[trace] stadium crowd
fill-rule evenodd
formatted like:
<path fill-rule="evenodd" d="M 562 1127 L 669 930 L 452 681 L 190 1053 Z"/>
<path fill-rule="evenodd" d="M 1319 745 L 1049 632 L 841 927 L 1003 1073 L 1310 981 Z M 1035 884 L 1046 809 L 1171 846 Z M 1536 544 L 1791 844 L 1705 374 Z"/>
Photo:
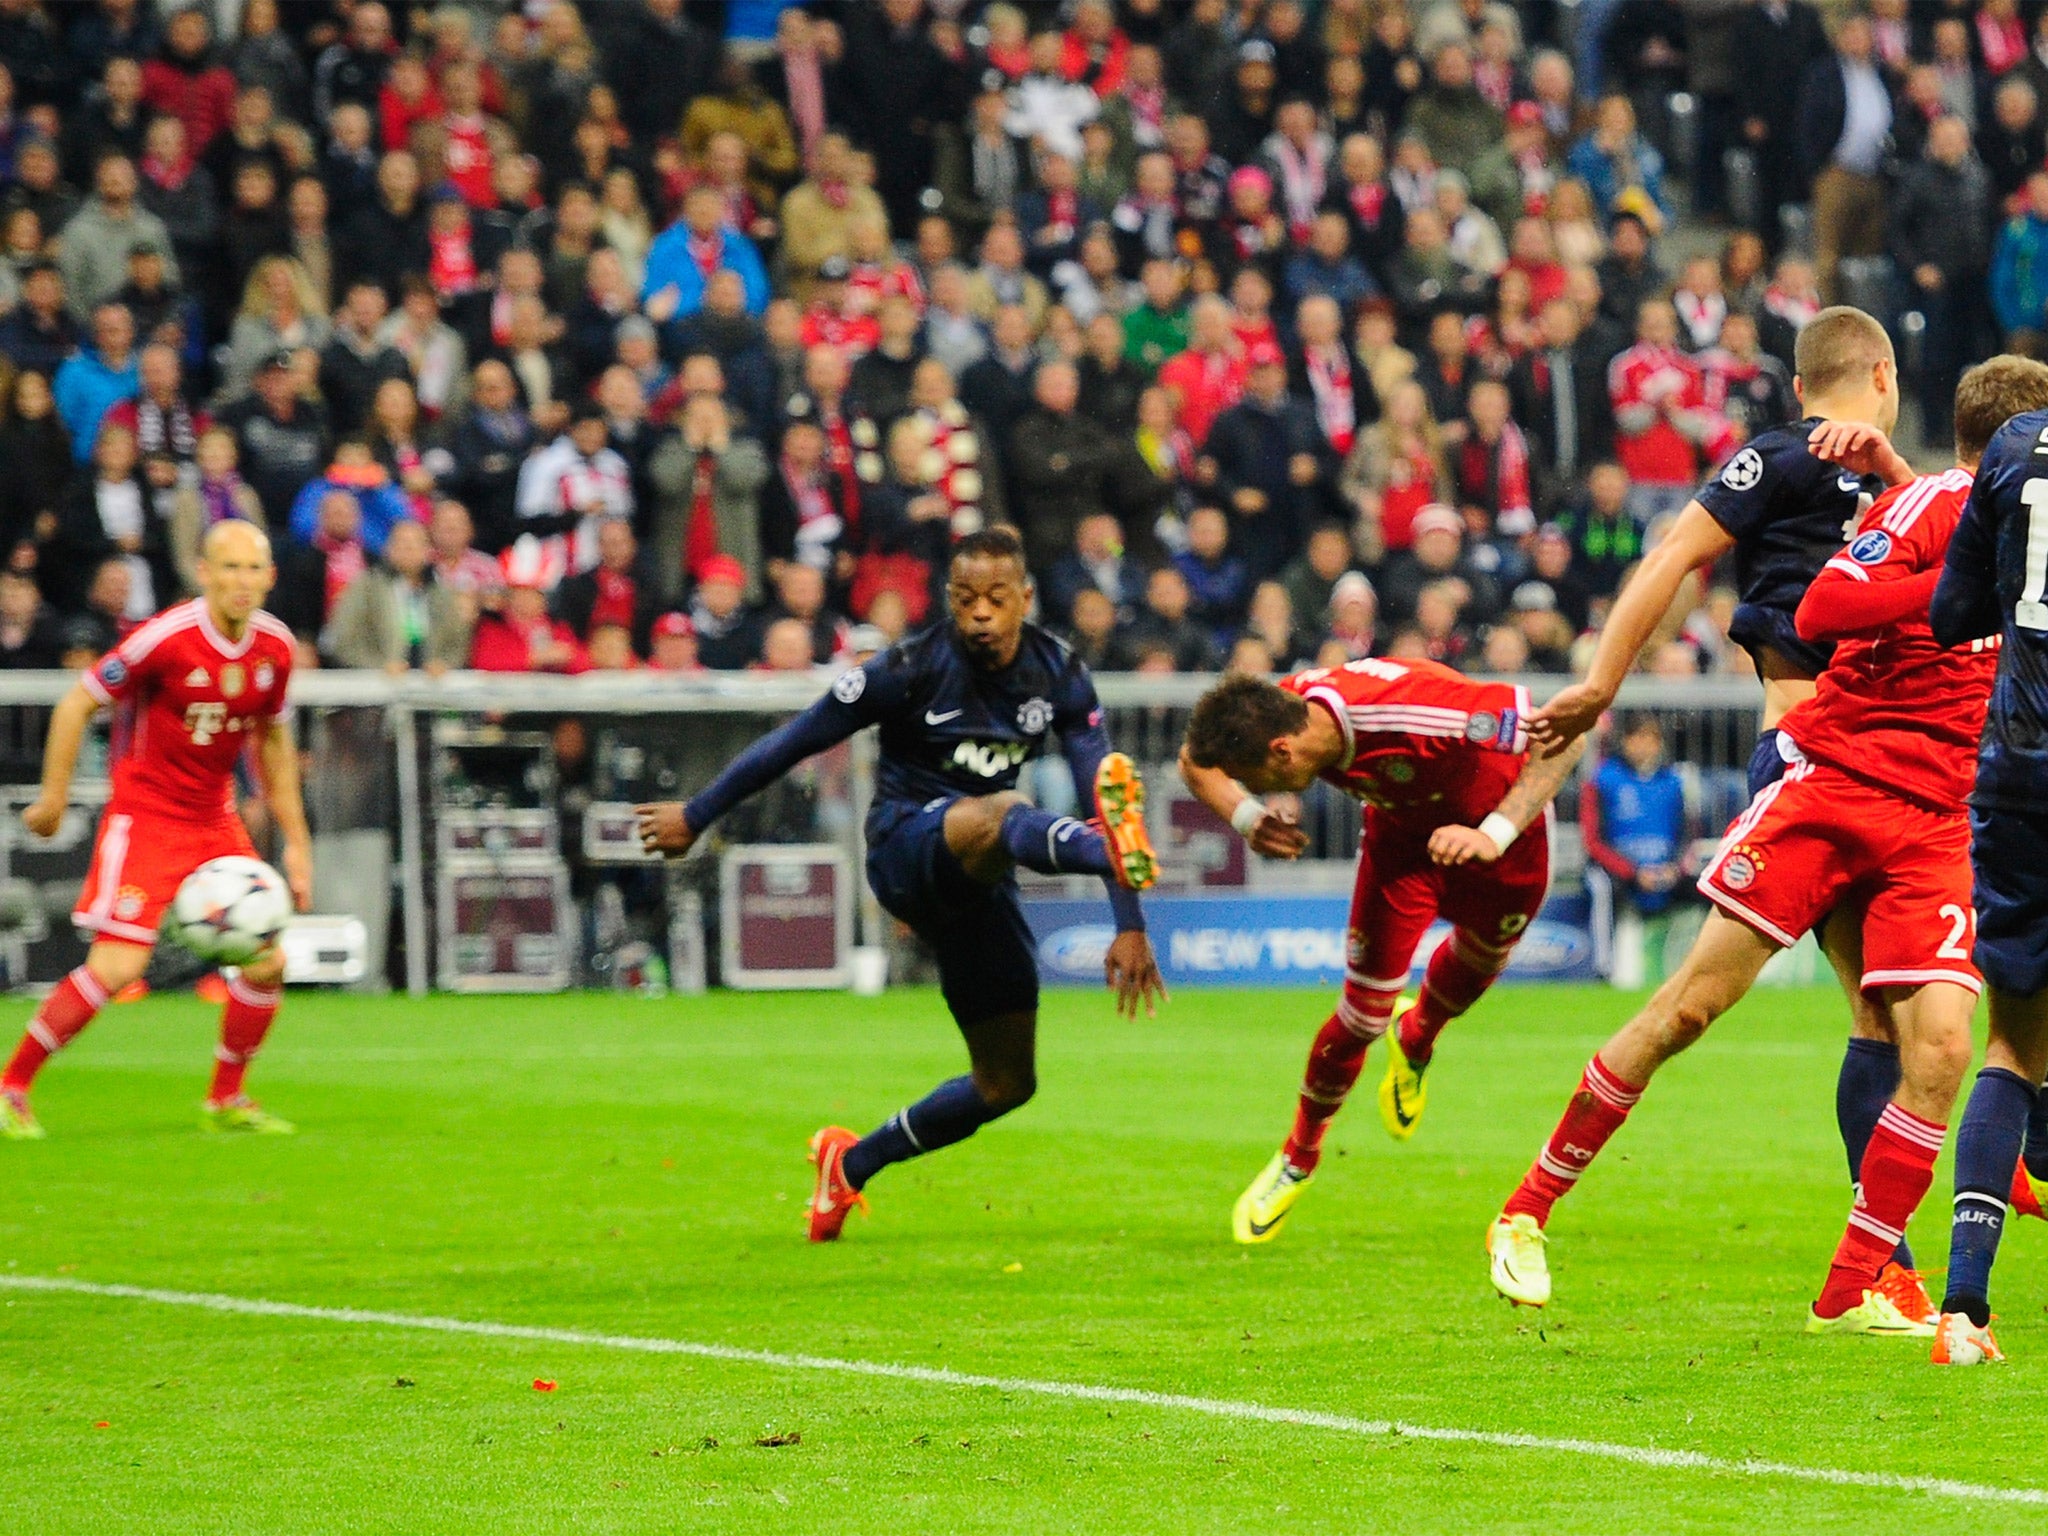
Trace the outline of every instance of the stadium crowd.
<path fill-rule="evenodd" d="M 309 664 L 510 670 L 801 668 L 893 639 L 934 611 L 950 538 L 994 520 L 1015 524 L 1030 551 L 1042 614 L 1100 668 L 1261 670 L 1375 654 L 1428 655 L 1475 671 L 1569 670 L 1626 572 L 1699 481 L 1755 431 L 1795 415 L 1790 350 L 1801 323 L 1836 296 L 1921 319 L 1922 430 L 1938 443 L 1959 369 L 2001 343 L 2033 351 L 2048 322 L 2048 20 L 2009 0 L 1818 9 L 1802 0 L 1416 0 L 842 0 L 838 3 L 529 0 L 403 7 L 367 0 L 0 1 L 0 666 L 77 665 L 189 589 L 199 539 L 225 517 L 264 523 L 281 566 L 273 601 Z M 1733 595 L 1696 582 L 1645 663 L 1670 676 L 1748 666 L 1723 633 Z M 1684 198 L 1666 180 L 1669 159 L 1693 167 Z"/>

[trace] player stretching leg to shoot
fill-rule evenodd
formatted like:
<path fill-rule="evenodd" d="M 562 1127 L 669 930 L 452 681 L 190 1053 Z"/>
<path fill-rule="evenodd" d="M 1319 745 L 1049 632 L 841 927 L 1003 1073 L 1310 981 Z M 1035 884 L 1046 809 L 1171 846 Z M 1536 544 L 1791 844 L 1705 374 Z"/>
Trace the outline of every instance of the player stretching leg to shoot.
<path fill-rule="evenodd" d="M 1904 1309 L 1882 1278 L 1931 1178 L 1954 1098 L 1971 1056 L 1971 1021 L 1982 982 L 1970 959 L 1971 901 L 1965 797 L 1996 661 L 1994 641 L 1955 651 L 1937 645 L 1925 609 L 1985 444 L 2014 411 L 2048 403 L 2048 367 L 2008 356 L 1971 369 L 1956 391 L 1957 468 L 1894 487 L 1869 511 L 1852 541 L 1815 578 L 1795 616 L 1802 637 L 1840 642 L 1813 695 L 1784 716 L 1779 737 L 1789 766 L 1733 823 L 1698 887 L 1716 905 L 1680 972 L 1590 1062 L 1563 1118 L 1487 1236 L 1495 1288 L 1514 1302 L 1543 1306 L 1551 1295 L 1542 1224 L 1627 1117 L 1652 1075 L 1745 994 L 1768 959 L 1853 895 L 1863 913 L 1863 989 L 1883 996 L 1898 1033 L 1903 1075 L 1863 1154 L 1853 1209 L 1806 1331 L 1925 1337 L 1935 1332 L 1931 1308 Z"/>
<path fill-rule="evenodd" d="M 1474 681 L 1434 662 L 1367 659 L 1336 668 L 1308 670 L 1273 683 L 1242 677 L 1225 680 L 1200 700 L 1191 719 L 1180 767 L 1189 789 L 1268 857 L 1297 857 L 1307 841 L 1297 827 L 1256 798 L 1257 793 L 1303 790 L 1318 777 L 1368 803 L 1348 927 L 1346 980 L 1336 1009 L 1315 1037 L 1290 1137 L 1235 1204 L 1232 1231 L 1241 1244 L 1271 1240 L 1317 1168 L 1324 1132 L 1357 1079 L 1372 1040 L 1388 1035 L 1389 1065 L 1379 1104 L 1390 1133 L 1406 1140 L 1426 1106 L 1424 1078 L 1439 1033 L 1489 988 L 1545 898 L 1549 876 L 1546 808 L 1583 749 L 1576 743 L 1533 761 L 1526 751 L 1527 696 L 1518 687 Z M 1455 926 L 1429 960 L 1419 999 L 1388 1029 L 1420 940 L 1439 913 Z"/>
<path fill-rule="evenodd" d="M 1970 1093 L 1956 1137 L 1954 1206 L 1947 1288 L 1932 1354 L 1935 1363 L 1971 1364 L 2004 1358 L 1990 1329 L 1989 1284 L 2009 1201 L 2020 1211 L 2039 1216 L 2048 1181 L 2048 1098 L 2040 1090 L 2048 1064 L 2048 883 L 2040 872 L 2048 829 L 2048 603 L 2043 603 L 2048 536 L 2048 411 L 2035 409 L 2016 416 L 1993 438 L 1949 550 L 1930 613 L 1934 636 L 1944 644 L 1961 644 L 1992 629 L 2001 635 L 1997 673 L 1976 766 L 1970 813 L 1977 921 L 1975 959 L 1990 986 L 1990 1037 L 1985 1060 Z"/>
<path fill-rule="evenodd" d="M 651 850 L 679 856 L 722 814 L 806 758 L 874 723 L 881 727 L 875 800 L 866 822 L 868 879 L 882 905 L 926 939 L 937 953 L 943 995 L 967 1044 L 972 1073 L 946 1082 L 863 1138 L 835 1125 L 819 1130 L 810 1144 L 818 1176 L 809 1215 L 811 1241 L 834 1241 L 868 1181 L 882 1168 L 962 1140 L 1033 1096 L 1038 985 L 1032 942 L 1018 903 L 1014 868 L 1099 875 L 1107 880 L 1118 931 L 1107 952 L 1106 976 L 1125 1015 L 1165 994 L 1135 893 L 1155 882 L 1156 862 L 1143 819 L 1143 789 L 1128 758 L 1111 752 L 1089 672 L 1063 642 L 1024 619 L 1033 591 L 1017 536 L 999 529 L 969 535 L 953 548 L 948 587 L 949 622 L 933 626 L 842 675 L 815 705 L 748 749 L 692 801 L 639 807 L 642 842 Z M 1049 733 L 1058 735 L 1078 787 L 1095 795 L 1098 826 L 1037 809 L 1014 789 L 1023 764 L 1044 751 Z"/>
<path fill-rule="evenodd" d="M 0 1077 L 0 1137 L 34 1140 L 44 1134 L 29 1106 L 29 1089 L 44 1061 L 82 1031 L 108 999 L 144 974 L 163 914 L 187 875 L 213 858 L 256 853 L 233 805 L 233 769 L 251 746 L 265 798 L 284 837 L 283 870 L 300 911 L 311 902 L 311 855 L 294 744 L 283 712 L 293 653 L 291 632 L 260 607 L 276 578 L 268 539 L 248 522 L 228 521 L 208 533 L 197 570 L 201 596 L 167 610 L 139 628 L 84 676 L 52 712 L 40 798 L 22 814 L 28 831 L 47 837 L 59 828 L 84 731 L 102 705 L 133 711 L 128 750 L 116 763 L 93 857 L 73 922 L 95 936 L 85 960 L 45 998 Z M 216 1064 L 201 1123 L 210 1130 L 291 1133 L 293 1126 L 256 1106 L 242 1091 L 244 1073 L 277 1012 L 285 961 L 275 948 L 229 981 Z"/>
<path fill-rule="evenodd" d="M 1585 681 L 1563 689 L 1537 711 L 1529 729 L 1538 743 L 1571 739 L 1591 729 L 1610 706 L 1648 637 L 1667 613 L 1686 574 L 1733 556 L 1740 601 L 1729 634 L 1752 655 L 1764 687 L 1764 719 L 1748 777 L 1752 799 L 1786 770 L 1777 742 L 1781 717 L 1810 694 L 1832 648 L 1797 634 L 1793 614 L 1808 585 L 1884 485 L 1817 458 L 1809 442 L 1827 423 L 1862 425 L 1889 432 L 1898 410 L 1898 377 L 1892 345 L 1880 323 L 1853 307 L 1832 307 L 1815 316 L 1797 337 L 1795 386 L 1805 413 L 1802 421 L 1760 433 L 1697 493 L 1621 592 L 1605 624 Z M 1847 912 L 1842 921 L 1826 923 L 1819 936 L 1851 1006 L 1850 1038 L 1837 1081 L 1836 1114 L 1853 1183 L 1859 1173 L 1864 1147 L 1900 1080 L 1899 1050 L 1881 1000 L 1863 990 L 1859 923 Z M 1906 1309 L 1924 1311 L 1929 1303 L 1904 1242 L 1886 1282 Z"/>

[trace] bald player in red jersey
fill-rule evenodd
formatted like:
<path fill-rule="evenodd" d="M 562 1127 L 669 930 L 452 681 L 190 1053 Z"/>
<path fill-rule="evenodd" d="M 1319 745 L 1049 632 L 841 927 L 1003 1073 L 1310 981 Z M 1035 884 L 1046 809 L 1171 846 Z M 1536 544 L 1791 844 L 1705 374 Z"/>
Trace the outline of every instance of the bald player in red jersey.
<path fill-rule="evenodd" d="M 1239 1242 L 1266 1242 L 1276 1232 L 1317 1166 L 1324 1132 L 1358 1077 L 1371 1042 L 1386 1034 L 1417 949 L 1434 919 L 1448 918 L 1453 930 L 1431 957 L 1418 999 L 1390 1037 L 1389 1069 L 1379 1097 L 1384 1122 L 1399 1140 L 1411 1135 L 1425 1104 L 1423 1076 L 1444 1025 L 1470 1008 L 1504 968 L 1515 944 L 1541 908 L 1550 878 L 1545 808 L 1582 752 L 1582 743 L 1533 761 L 1527 748 L 1527 692 L 1507 684 L 1475 681 L 1435 662 L 1364 659 L 1341 667 L 1312 669 L 1272 683 L 1242 676 L 1223 681 L 1197 704 L 1181 756 L 1182 775 L 1193 793 L 1267 856 L 1295 858 L 1307 843 L 1288 815 L 1266 808 L 1258 793 L 1303 790 L 1318 777 L 1367 804 L 1348 932 L 1346 976 L 1338 1006 L 1315 1037 L 1291 1135 L 1237 1204 L 1233 1225 Z"/>
<path fill-rule="evenodd" d="M 306 909 L 311 893 L 310 839 L 301 797 L 296 753 L 283 711 L 294 651 L 290 630 L 260 607 L 276 578 L 268 539 L 247 522 L 229 521 L 209 531 L 197 570 L 202 596 L 171 608 L 141 626 L 83 676 L 52 713 L 40 798 L 22 814 L 28 831 L 48 837 L 62 820 L 78 751 L 88 722 L 105 705 L 128 712 L 127 750 L 112 769 L 112 787 L 73 922 L 93 937 L 86 959 L 45 998 L 0 1077 L 0 1138 L 35 1139 L 44 1133 L 29 1108 L 28 1090 L 44 1062 L 79 1033 L 109 999 L 143 975 L 168 906 L 187 874 L 217 856 L 257 856 L 233 803 L 233 773 L 245 753 L 251 754 L 269 806 L 284 837 L 283 870 L 298 908 Z M 201 1118 L 207 1129 L 290 1133 L 291 1124 L 265 1112 L 242 1091 L 243 1075 L 278 1010 L 285 961 L 274 948 L 230 979 L 214 1073 Z"/>
<path fill-rule="evenodd" d="M 1971 959 L 1974 926 L 1966 803 L 1997 660 L 1997 637 L 1950 651 L 1934 641 L 1926 611 L 1985 444 L 2011 414 L 2048 395 L 2048 368 L 2006 357 L 1971 370 L 1956 393 L 1959 468 L 1893 485 L 1863 516 L 1853 537 L 1814 579 L 1795 616 L 1802 639 L 1837 643 L 1813 693 L 1779 721 L 1787 772 L 1734 820 L 1698 885 L 1715 907 L 1682 969 L 1593 1057 L 1563 1118 L 1487 1236 L 1495 1287 L 1518 1304 L 1545 1305 L 1551 1289 L 1542 1225 L 1628 1115 L 1652 1075 L 1745 994 L 1766 962 L 1840 906 L 1863 910 L 1863 989 L 1886 1003 L 1898 1029 L 1903 1076 L 1866 1149 L 1846 1230 L 1805 1327 L 1809 1333 L 1931 1337 L 1938 1317 L 1918 1276 L 1892 1257 L 1928 1185 L 1972 1048 L 1971 1025 L 1983 981 Z M 1894 480 L 1904 464 L 1884 446 Z"/>

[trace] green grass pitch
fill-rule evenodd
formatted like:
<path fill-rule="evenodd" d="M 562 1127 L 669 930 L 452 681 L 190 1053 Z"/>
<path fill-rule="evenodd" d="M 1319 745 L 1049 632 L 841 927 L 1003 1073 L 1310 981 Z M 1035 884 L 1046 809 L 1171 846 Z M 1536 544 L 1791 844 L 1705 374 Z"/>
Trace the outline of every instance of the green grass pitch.
<path fill-rule="evenodd" d="M 1938 1372 L 1920 1344 L 1804 1339 L 1798 1329 L 1848 1204 L 1831 1106 L 1843 1008 L 1826 992 L 1758 994 L 1664 1077 L 1552 1228 L 1557 1302 L 1539 1319 L 1491 1296 L 1482 1230 L 1550 1127 L 1584 1060 L 1633 1002 L 1603 990 L 1502 988 L 1446 1036 L 1417 1139 L 1389 1142 L 1371 1103 L 1380 1054 L 1333 1132 L 1323 1173 L 1278 1242 L 1250 1251 L 1229 1242 L 1229 1206 L 1284 1132 L 1307 1041 L 1329 1005 L 1319 993 L 1181 993 L 1156 1021 L 1118 1022 L 1100 992 L 1048 993 L 1039 1099 L 960 1148 L 883 1174 L 837 1248 L 803 1242 L 804 1138 L 827 1119 L 866 1129 L 962 1062 L 935 994 L 369 1000 L 293 995 L 251 1086 L 304 1129 L 297 1139 L 206 1139 L 194 1125 L 216 1014 L 188 997 L 114 1009 L 46 1072 L 37 1094 L 49 1141 L 0 1147 L 0 1263 L 8 1273 L 667 1339 L 1184 1394 L 1346 1415 L 2028 1488 L 2048 1486 L 2039 1408 L 2048 1379 L 2048 1232 L 2016 1223 L 1998 1280 L 2009 1368 Z M 2020 1505 L 1590 1458 L 1549 1448 L 1453 1443 L 727 1361 L 0 1288 L 0 1428 L 8 1530 L 43 1533 L 958 1532 L 2040 1532 L 2048 1510 Z M 1947 1164 L 1912 1234 L 1932 1266 L 1944 1256 Z"/>

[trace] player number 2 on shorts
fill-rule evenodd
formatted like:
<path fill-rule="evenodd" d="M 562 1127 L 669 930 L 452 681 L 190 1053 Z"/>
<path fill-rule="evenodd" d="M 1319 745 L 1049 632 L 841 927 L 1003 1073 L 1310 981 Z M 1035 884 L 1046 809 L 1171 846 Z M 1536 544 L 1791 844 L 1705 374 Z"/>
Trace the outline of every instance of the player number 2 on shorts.
<path fill-rule="evenodd" d="M 2021 499 L 2029 514 L 2024 587 L 2014 610 L 2014 622 L 2024 628 L 2040 631 L 2048 630 L 2048 603 L 2042 600 L 2048 592 L 2048 518 L 2042 514 L 2048 509 L 2048 479 L 2030 479 L 2022 490 Z"/>
<path fill-rule="evenodd" d="M 1973 915 L 1970 910 L 1955 903 L 1946 903 L 1939 910 L 1939 917 L 1952 925 L 1946 941 L 1937 949 L 1937 957 L 1945 959 L 1969 960 L 1971 951 L 1963 943 L 1971 927 Z"/>

